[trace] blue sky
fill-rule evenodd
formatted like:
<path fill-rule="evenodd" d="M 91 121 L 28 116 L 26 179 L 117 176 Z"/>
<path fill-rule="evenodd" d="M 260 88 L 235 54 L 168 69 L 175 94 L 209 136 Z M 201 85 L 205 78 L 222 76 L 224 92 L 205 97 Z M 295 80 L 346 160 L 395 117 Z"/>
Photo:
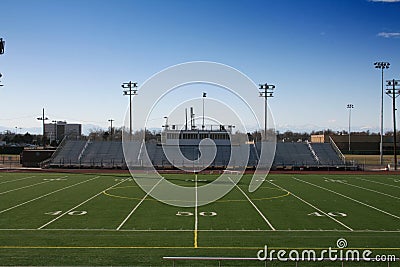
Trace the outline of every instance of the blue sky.
<path fill-rule="evenodd" d="M 302 130 L 330 128 L 340 130 L 347 128 L 348 120 L 346 105 L 352 102 L 355 106 L 352 116 L 352 123 L 356 129 L 379 131 L 380 93 L 380 72 L 372 67 L 374 61 L 389 61 L 392 67 L 384 73 L 386 78 L 400 78 L 400 1 L 339 0 L 189 1 L 97 1 L 93 0 L 39 1 L 2 0 L 0 4 L 0 36 L 6 40 L 6 53 L 0 56 L 0 71 L 3 75 L 2 82 L 5 86 L 0 88 L 0 125 L 9 129 L 40 127 L 40 122 L 36 120 L 44 106 L 50 120 L 63 120 L 107 127 L 109 118 L 115 119 L 114 125 L 121 126 L 128 106 L 128 99 L 122 95 L 121 83 L 130 80 L 142 83 L 154 74 L 171 65 L 197 60 L 218 62 L 232 66 L 249 76 L 256 83 L 268 82 L 276 85 L 276 93 L 270 104 L 278 130 Z M 385 96 L 385 128 L 392 129 L 391 107 L 389 97 Z"/>

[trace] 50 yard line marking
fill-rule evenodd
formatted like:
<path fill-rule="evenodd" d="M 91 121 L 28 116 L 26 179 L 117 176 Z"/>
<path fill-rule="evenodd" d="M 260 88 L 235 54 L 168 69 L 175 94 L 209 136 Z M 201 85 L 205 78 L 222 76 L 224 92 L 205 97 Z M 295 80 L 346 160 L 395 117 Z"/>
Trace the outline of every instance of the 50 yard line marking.
<path fill-rule="evenodd" d="M 121 223 L 116 229 L 118 232 L 123 226 L 129 219 L 136 210 L 148 196 L 154 189 L 163 179 L 160 179 L 150 190 L 140 201 L 132 210 L 128 215 Z M 104 192 L 107 190 L 102 191 Z"/>
<path fill-rule="evenodd" d="M 194 248 L 198 248 L 198 197 L 197 182 L 198 178 L 196 173 L 195 176 L 195 217 L 194 234 Z"/>
<path fill-rule="evenodd" d="M 256 210 L 263 219 L 273 231 L 277 231 L 276 230 L 272 225 L 270 222 L 264 215 L 251 200 L 243 190 L 236 184 L 235 183 L 235 187 L 237 187 L 250 203 Z M 229 177 L 228 177 L 231 182 L 234 183 L 234 181 Z"/>
<path fill-rule="evenodd" d="M 110 189 L 126 181 L 124 180 L 122 180 L 122 181 L 104 190 L 103 190 L 95 195 L 84 201 L 72 208 L 55 218 L 46 223 L 38 228 L 37 228 L 38 230 L 42 229 L 52 223 L 59 219 L 65 215 L 79 207 L 88 202 L 96 197 L 100 195 L 105 191 Z"/>

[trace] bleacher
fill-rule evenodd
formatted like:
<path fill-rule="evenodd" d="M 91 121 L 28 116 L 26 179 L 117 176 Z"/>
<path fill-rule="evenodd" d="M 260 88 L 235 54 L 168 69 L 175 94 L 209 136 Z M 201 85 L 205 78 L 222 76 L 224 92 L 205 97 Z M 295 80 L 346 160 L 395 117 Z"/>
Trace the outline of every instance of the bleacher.
<path fill-rule="evenodd" d="M 87 141 L 83 140 L 68 140 L 63 146 L 62 148 L 56 151 L 52 158 L 51 163 L 53 165 L 67 166 L 71 165 L 71 166 L 79 164 L 79 156 Z"/>
<path fill-rule="evenodd" d="M 276 166 L 317 166 L 318 164 L 307 144 L 308 143 L 290 143 L 278 142 L 276 145 L 275 159 L 273 165 Z"/>
<path fill-rule="evenodd" d="M 326 165 L 330 166 L 335 165 L 339 166 L 344 164 L 343 162 L 335 151 L 332 147 L 330 143 L 311 143 L 311 146 L 313 150 L 314 150 L 318 157 L 320 165 Z"/>
<path fill-rule="evenodd" d="M 68 140 L 59 151 L 57 151 L 51 160 L 50 166 L 57 167 L 105 167 L 103 168 L 122 167 L 125 163 L 124 156 L 121 142 L 113 141 L 107 142 L 97 141 L 73 140 Z"/>
<path fill-rule="evenodd" d="M 106 167 L 106 168 L 123 166 L 124 162 L 124 157 L 122 147 L 122 142 L 112 141 L 105 142 L 99 141 L 88 142 L 88 145 L 81 155 L 80 162 L 80 166 L 85 167 Z"/>
<path fill-rule="evenodd" d="M 95 141 L 67 140 L 59 150 L 53 156 L 50 162 L 50 166 L 55 167 L 110 168 L 123 168 L 127 166 L 124 156 L 122 143 L 117 141 Z M 342 166 L 343 162 L 329 143 L 288 143 L 278 142 L 276 145 L 275 157 L 273 163 L 273 167 L 283 167 L 287 166 L 300 167 L 337 166 Z M 210 166 L 213 168 L 223 168 L 228 166 L 230 158 L 232 166 L 242 166 L 247 163 L 240 158 L 243 153 L 249 153 L 249 159 L 246 166 L 251 168 L 257 166 L 260 154 L 260 144 L 252 145 L 245 145 L 233 145 L 232 147 L 224 145 L 217 146 L 216 156 Z M 183 162 L 181 158 L 172 153 L 168 160 L 161 145 L 154 142 L 146 143 L 146 150 L 151 164 L 157 168 L 172 168 L 173 165 L 184 166 L 188 162 Z M 196 160 L 199 155 L 199 150 L 197 146 L 189 145 L 180 147 L 182 154 L 189 160 Z M 141 149 L 138 156 L 133 155 L 129 166 L 137 166 L 143 164 L 145 150 Z M 142 146 L 136 142 L 133 146 Z M 166 147 L 167 153 L 170 148 Z"/>

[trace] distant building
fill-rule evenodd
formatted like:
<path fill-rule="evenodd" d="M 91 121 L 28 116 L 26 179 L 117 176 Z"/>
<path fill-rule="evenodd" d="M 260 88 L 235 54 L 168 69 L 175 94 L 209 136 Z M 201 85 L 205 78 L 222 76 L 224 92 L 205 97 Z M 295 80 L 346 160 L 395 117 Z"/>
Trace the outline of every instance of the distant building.
<path fill-rule="evenodd" d="M 66 136 L 70 137 L 74 137 L 81 136 L 82 132 L 82 125 L 80 124 L 70 124 L 65 121 L 56 121 L 58 122 L 54 123 L 45 124 L 45 133 L 47 138 L 51 141 L 55 140 L 60 141 Z"/>

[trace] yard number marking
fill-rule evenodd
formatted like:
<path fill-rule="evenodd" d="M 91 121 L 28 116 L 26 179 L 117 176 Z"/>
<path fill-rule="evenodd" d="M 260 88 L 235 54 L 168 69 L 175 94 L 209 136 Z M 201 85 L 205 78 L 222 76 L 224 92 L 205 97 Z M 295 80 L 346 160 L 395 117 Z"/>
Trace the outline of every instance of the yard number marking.
<path fill-rule="evenodd" d="M 119 182 L 120 181 L 133 181 L 133 179 L 131 178 L 115 178 L 115 181 Z"/>
<path fill-rule="evenodd" d="M 87 211 L 71 211 L 67 213 L 67 215 L 76 216 L 86 215 L 87 213 Z M 60 215 L 64 212 L 60 210 L 58 211 L 53 211 L 45 213 L 45 214 L 50 215 L 57 216 L 55 215 Z"/>
<path fill-rule="evenodd" d="M 197 182 L 208 182 L 208 180 L 206 179 L 198 179 Z M 196 182 L 196 180 L 194 179 L 187 179 L 184 181 L 189 182 Z"/>
<path fill-rule="evenodd" d="M 204 212 L 199 212 L 198 214 L 205 217 L 212 217 L 217 215 L 217 213 L 213 211 L 208 212 L 202 211 Z M 179 211 L 176 214 L 176 216 L 181 216 L 185 217 L 192 216 L 195 214 L 193 212 Z"/>
<path fill-rule="evenodd" d="M 336 211 L 334 212 L 330 212 L 326 213 L 330 216 L 335 217 L 347 217 L 347 214 L 342 212 L 338 212 Z M 315 212 L 313 212 L 307 215 L 311 216 L 320 217 L 324 217 L 325 215 L 320 213 L 317 211 Z"/>
<path fill-rule="evenodd" d="M 217 213 L 215 212 L 200 212 L 199 215 L 206 217 L 212 217 L 217 215 Z"/>
<path fill-rule="evenodd" d="M 340 183 L 347 182 L 347 180 L 339 180 L 335 179 L 325 178 L 324 180 L 325 182 Z"/>

